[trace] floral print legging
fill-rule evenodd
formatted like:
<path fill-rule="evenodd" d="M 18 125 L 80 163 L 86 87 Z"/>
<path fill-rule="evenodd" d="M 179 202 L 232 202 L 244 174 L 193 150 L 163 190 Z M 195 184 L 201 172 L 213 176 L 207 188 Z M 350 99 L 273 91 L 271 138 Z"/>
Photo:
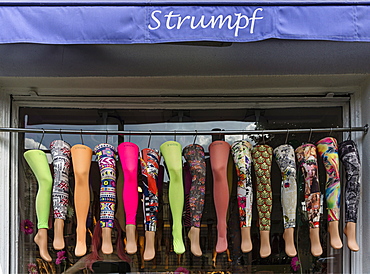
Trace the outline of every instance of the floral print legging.
<path fill-rule="evenodd" d="M 100 225 L 103 229 L 105 227 L 110 228 L 114 228 L 114 217 L 116 201 L 116 162 L 115 158 L 116 154 L 114 146 L 106 143 L 98 144 L 94 149 L 98 162 L 101 176 L 100 197 Z"/>
<path fill-rule="evenodd" d="M 270 180 L 272 157 L 273 151 L 271 146 L 265 145 L 258 145 L 253 148 L 252 153 L 254 169 L 256 174 L 257 180 L 257 206 L 259 217 L 259 227 L 260 231 L 270 231 L 271 220 L 272 198 L 271 180 Z"/>
<path fill-rule="evenodd" d="M 192 177 L 192 181 L 190 191 L 189 201 L 191 221 L 191 226 L 200 227 L 203 210 L 204 206 L 205 188 L 205 183 L 206 167 L 204 151 L 203 147 L 197 144 L 187 145 L 183 150 L 183 155 L 188 163 L 190 171 Z"/>
<path fill-rule="evenodd" d="M 143 187 L 143 196 L 144 220 L 145 231 L 156 231 L 157 220 L 158 206 L 158 188 L 157 186 L 160 157 L 159 152 L 153 149 L 148 148 L 141 150 L 141 154 L 140 161 Z"/>
<path fill-rule="evenodd" d="M 252 213 L 253 193 L 251 173 L 252 159 L 251 154 L 252 146 L 249 142 L 242 140 L 234 142 L 231 147 L 231 151 L 236 168 L 238 178 L 237 193 L 237 198 L 239 211 L 240 223 L 240 227 L 251 227 Z"/>
<path fill-rule="evenodd" d="M 326 137 L 317 142 L 317 148 L 318 154 L 322 157 L 323 161 L 326 171 L 326 193 L 325 193 L 328 212 L 328 221 L 338 221 L 340 217 L 340 187 L 339 164 L 338 150 L 337 139 L 330 137 Z"/>
<path fill-rule="evenodd" d="M 284 227 L 285 229 L 295 227 L 296 219 L 297 194 L 296 173 L 296 166 L 294 150 L 293 146 L 286 144 L 284 144 L 279 146 L 274 149 L 274 155 L 277 163 L 281 171 L 282 178 L 281 187 L 281 202 L 283 211 Z"/>
<path fill-rule="evenodd" d="M 298 165 L 301 169 L 304 177 L 305 183 L 305 197 L 306 209 L 308 214 L 308 218 L 311 228 L 319 227 L 319 223 L 321 214 L 321 203 L 320 205 L 321 198 L 320 187 L 318 179 L 318 168 L 317 161 L 316 146 L 312 144 L 304 144 L 295 150 Z"/>

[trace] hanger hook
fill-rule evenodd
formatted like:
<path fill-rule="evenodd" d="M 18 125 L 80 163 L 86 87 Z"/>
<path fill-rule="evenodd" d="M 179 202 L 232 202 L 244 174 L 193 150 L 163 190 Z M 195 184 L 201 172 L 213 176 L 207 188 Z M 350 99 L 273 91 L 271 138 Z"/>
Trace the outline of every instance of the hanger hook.
<path fill-rule="evenodd" d="M 350 140 L 351 139 L 352 127 L 351 125 L 350 128 L 348 135 L 347 140 Z"/>
<path fill-rule="evenodd" d="M 331 127 L 329 135 L 330 137 L 332 134 L 332 132 L 333 128 Z"/>
<path fill-rule="evenodd" d="M 265 131 L 263 128 L 262 132 L 262 136 L 263 144 L 265 144 L 265 140 L 264 131 Z"/>
<path fill-rule="evenodd" d="M 129 130 L 129 142 L 131 142 L 131 130 Z"/>
<path fill-rule="evenodd" d="M 59 134 L 60 132 L 60 138 L 63 142 L 64 141 L 63 138 L 62 134 L 62 130 L 61 128 Z"/>
<path fill-rule="evenodd" d="M 107 145 L 108 141 L 108 129 L 106 129 L 106 138 L 105 142 Z"/>
<path fill-rule="evenodd" d="M 82 129 L 80 129 L 80 136 L 82 145 L 84 145 L 84 142 L 82 134 Z"/>
<path fill-rule="evenodd" d="M 197 130 L 194 131 L 196 132 L 195 135 L 193 142 L 193 146 L 195 143 L 197 138 L 198 132 Z"/>
<path fill-rule="evenodd" d="M 289 129 L 287 129 L 287 133 L 285 141 L 285 144 L 287 144 L 289 133 Z"/>
<path fill-rule="evenodd" d="M 44 138 L 45 132 L 44 128 L 42 128 L 42 132 L 43 131 L 41 139 L 38 146 L 38 149 L 40 149 L 42 142 Z"/>
<path fill-rule="evenodd" d="M 174 141 L 176 141 L 176 130 L 174 130 Z"/>
<path fill-rule="evenodd" d="M 310 132 L 308 140 L 309 143 L 311 141 L 312 133 L 312 128 L 310 128 Z"/>
<path fill-rule="evenodd" d="M 150 133 L 148 141 L 148 146 L 146 147 L 150 148 L 150 145 L 152 136 L 152 132 L 153 131 L 149 130 Z"/>

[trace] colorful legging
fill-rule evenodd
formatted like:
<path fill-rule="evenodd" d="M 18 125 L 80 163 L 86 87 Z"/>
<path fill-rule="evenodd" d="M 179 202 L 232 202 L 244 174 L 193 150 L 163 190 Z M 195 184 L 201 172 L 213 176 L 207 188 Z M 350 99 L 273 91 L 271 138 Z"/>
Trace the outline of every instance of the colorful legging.
<path fill-rule="evenodd" d="M 35 176 L 37 180 L 39 188 L 36 197 L 36 203 L 37 227 L 39 229 L 44 228 L 48 229 L 48 222 L 49 216 L 53 181 L 48 162 L 46 154 L 40 150 L 30 150 L 24 153 L 24 157 L 29 165 Z"/>
<path fill-rule="evenodd" d="M 54 181 L 52 194 L 53 202 L 54 218 L 66 220 L 68 202 L 69 196 L 69 174 L 71 163 L 71 148 L 69 144 L 62 140 L 55 140 L 50 143 L 50 148 L 53 162 L 54 174 Z"/>
<path fill-rule="evenodd" d="M 136 144 L 129 142 L 124 142 L 119 144 L 117 148 L 124 176 L 123 197 L 124 209 L 126 216 L 126 225 L 136 225 L 136 217 L 138 205 L 138 166 L 139 148 Z"/>
<path fill-rule="evenodd" d="M 257 179 L 257 206 L 259 217 L 259 228 L 261 231 L 266 230 L 270 230 L 271 220 L 272 197 L 272 193 L 270 177 L 273 151 L 271 146 L 265 145 L 258 145 L 253 148 L 252 152 L 253 164 Z"/>
<path fill-rule="evenodd" d="M 231 147 L 231 151 L 236 168 L 238 178 L 237 193 L 237 198 L 239 210 L 240 223 L 240 227 L 251 227 L 252 213 L 253 193 L 251 173 L 252 163 L 252 159 L 251 154 L 252 146 L 248 141 L 241 140 L 233 143 Z"/>
<path fill-rule="evenodd" d="M 158 174 L 160 159 L 159 153 L 155 149 L 146 148 L 141 151 L 141 155 L 140 160 L 142 179 L 143 187 L 143 201 L 144 217 L 144 221 L 145 231 L 156 231 L 157 218 L 158 208 L 158 190 L 157 186 Z"/>
<path fill-rule="evenodd" d="M 344 166 L 346 174 L 345 202 L 345 222 L 352 222 L 356 223 L 358 214 L 358 207 L 360 195 L 360 181 L 361 165 L 358 150 L 355 142 L 351 140 L 340 142 L 339 147 L 339 156 Z"/>
<path fill-rule="evenodd" d="M 191 226 L 200 227 L 203 210 L 204 206 L 205 190 L 205 183 L 206 167 L 204 151 L 203 147 L 197 144 L 187 145 L 183 150 L 183 155 L 190 167 L 190 172 L 192 177 L 192 181 L 189 200 L 191 221 Z"/>
<path fill-rule="evenodd" d="M 326 200 L 328 211 L 328 221 L 338 221 L 340 217 L 340 184 L 339 165 L 338 150 L 337 139 L 330 137 L 326 137 L 317 142 L 317 148 L 318 154 L 322 157 L 323 161 L 326 171 Z"/>
<path fill-rule="evenodd" d="M 296 166 L 294 150 L 292 146 L 287 144 L 283 144 L 275 148 L 273 152 L 277 163 L 281 171 L 282 178 L 281 187 L 281 202 L 283 211 L 284 227 L 285 229 L 295 227 L 296 219 L 297 195 L 296 172 Z"/>
<path fill-rule="evenodd" d="M 318 168 L 317 161 L 316 146 L 312 144 L 304 144 L 295 150 L 298 165 L 301 169 L 305 180 L 305 195 L 306 209 L 308 214 L 308 218 L 311 228 L 319 227 L 319 223 L 321 214 L 320 210 L 321 206 L 320 202 L 321 198 L 320 187 L 318 179 Z"/>
<path fill-rule="evenodd" d="M 114 228 L 114 219 L 116 199 L 116 160 L 115 158 L 116 154 L 114 146 L 106 143 L 98 144 L 94 149 L 98 162 L 101 176 L 100 195 L 100 225 L 103 229 L 105 227 L 110 228 Z"/>
<path fill-rule="evenodd" d="M 181 254 L 185 252 L 185 248 L 182 235 L 182 216 L 184 204 L 184 193 L 182 173 L 182 148 L 180 143 L 173 141 L 167 141 L 160 146 L 160 152 L 164 159 L 170 180 L 169 188 L 168 192 L 169 198 L 169 202 L 172 215 L 172 233 L 173 239 L 174 253 Z"/>

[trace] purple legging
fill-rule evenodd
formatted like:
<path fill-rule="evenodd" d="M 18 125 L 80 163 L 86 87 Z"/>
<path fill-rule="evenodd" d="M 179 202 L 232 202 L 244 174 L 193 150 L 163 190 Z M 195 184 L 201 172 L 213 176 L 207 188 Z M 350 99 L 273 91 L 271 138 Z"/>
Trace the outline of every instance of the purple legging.
<path fill-rule="evenodd" d="M 126 217 L 126 225 L 136 225 L 136 216 L 138 205 L 138 166 L 139 148 L 136 144 L 129 142 L 125 142 L 118 145 L 117 149 L 120 160 L 124 176 L 123 194 L 122 192 L 123 199 L 124 209 Z"/>

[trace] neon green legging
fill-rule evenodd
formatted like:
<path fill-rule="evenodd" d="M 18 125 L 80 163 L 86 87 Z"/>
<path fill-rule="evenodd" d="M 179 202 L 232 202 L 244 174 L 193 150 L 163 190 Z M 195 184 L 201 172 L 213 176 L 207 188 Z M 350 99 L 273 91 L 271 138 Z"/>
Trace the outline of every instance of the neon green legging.
<path fill-rule="evenodd" d="M 185 252 L 185 247 L 183 242 L 182 233 L 182 218 L 184 203 L 184 193 L 182 171 L 182 147 L 180 143 L 173 141 L 167 141 L 160 146 L 160 151 L 164 159 L 168 173 L 170 178 L 169 191 L 169 200 L 172 216 L 173 223 L 172 230 L 174 250 L 176 254 L 181 254 Z"/>
<path fill-rule="evenodd" d="M 34 174 L 38 182 L 38 186 L 39 186 L 36 198 L 36 205 L 37 225 L 38 229 L 44 228 L 48 229 L 48 222 L 50 211 L 50 207 L 52 191 L 52 185 L 53 181 L 51 173 L 46 155 L 43 151 L 39 150 L 30 150 L 24 153 L 24 157 Z"/>

